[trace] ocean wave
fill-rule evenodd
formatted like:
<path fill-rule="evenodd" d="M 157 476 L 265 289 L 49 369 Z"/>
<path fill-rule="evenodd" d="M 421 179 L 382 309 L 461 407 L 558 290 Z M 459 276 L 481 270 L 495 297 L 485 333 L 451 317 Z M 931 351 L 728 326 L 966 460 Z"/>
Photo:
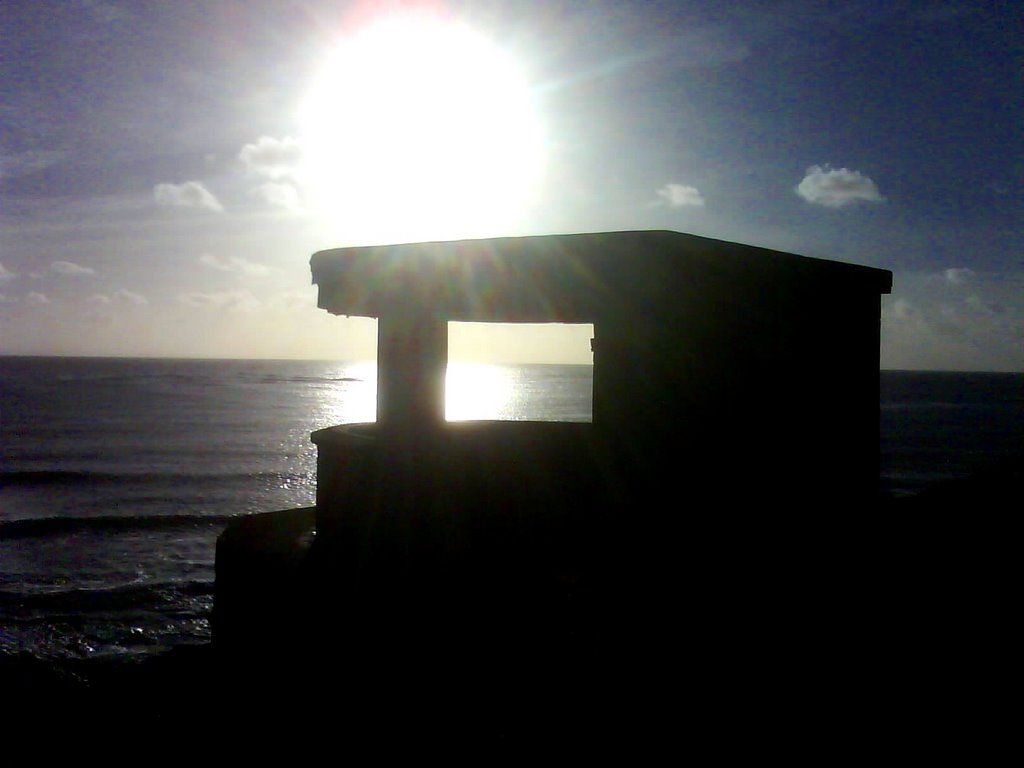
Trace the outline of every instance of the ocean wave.
<path fill-rule="evenodd" d="M 11 486 L 68 484 L 86 482 L 101 482 L 105 479 L 114 479 L 114 475 L 81 471 L 39 470 L 29 471 L 0 471 L 0 487 Z"/>
<path fill-rule="evenodd" d="M 0 539 L 49 536 L 84 531 L 126 531 L 181 528 L 211 528 L 226 525 L 238 515 L 166 515 L 136 516 L 122 515 L 124 516 L 66 517 L 53 517 L 0 521 Z"/>
<path fill-rule="evenodd" d="M 273 375 L 264 375 L 260 376 L 247 376 L 243 378 L 248 381 L 253 381 L 257 383 L 271 384 L 284 383 L 312 383 L 363 382 L 363 378 L 347 376 L 336 376 L 298 375 L 287 376 Z"/>
<path fill-rule="evenodd" d="M 46 610 L 49 621 L 53 619 L 53 612 L 67 611 L 76 615 L 82 615 L 88 612 L 131 609 L 154 604 L 175 604 L 184 599 L 213 596 L 215 583 L 211 580 L 185 580 L 144 583 L 132 583 L 100 587 L 53 587 L 29 591 L 0 589 L 0 607 L 16 607 L 22 611 Z"/>
<path fill-rule="evenodd" d="M 124 472 L 118 473 L 83 470 L 22 470 L 4 471 L 0 470 L 0 488 L 11 486 L 41 486 L 119 484 L 141 484 L 159 482 L 181 483 L 182 479 L 180 472 L 152 472 L 138 473 Z M 186 478 L 189 484 L 207 484 L 243 481 L 248 482 L 257 482 L 263 480 L 278 482 L 304 482 L 310 479 L 308 473 L 254 472 L 255 473 L 236 472 L 232 473 L 189 474 Z"/>

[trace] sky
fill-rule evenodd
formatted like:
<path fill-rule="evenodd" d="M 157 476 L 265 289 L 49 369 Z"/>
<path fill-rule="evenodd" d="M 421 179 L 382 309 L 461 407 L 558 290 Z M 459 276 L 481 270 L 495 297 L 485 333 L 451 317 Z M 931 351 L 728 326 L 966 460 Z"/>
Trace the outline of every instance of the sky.
<path fill-rule="evenodd" d="M 374 321 L 334 317 L 317 308 L 308 257 L 324 248 L 417 240 L 624 230 L 666 229 L 893 270 L 894 292 L 882 300 L 882 368 L 1024 371 L 1024 35 L 1019 8 L 998 2 L 629 2 L 381 2 L 10 0 L 0 5 L 0 354 L 357 359 L 374 356 Z M 589 362 L 590 328 L 557 326 L 523 329 L 452 327 L 452 357 L 507 362 Z"/>

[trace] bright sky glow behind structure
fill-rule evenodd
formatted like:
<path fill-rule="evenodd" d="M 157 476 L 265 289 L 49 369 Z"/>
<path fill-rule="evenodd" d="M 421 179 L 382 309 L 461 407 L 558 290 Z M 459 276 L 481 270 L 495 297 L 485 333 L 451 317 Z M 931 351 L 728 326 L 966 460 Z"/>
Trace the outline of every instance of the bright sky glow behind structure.
<path fill-rule="evenodd" d="M 363 359 L 374 356 L 375 322 L 333 317 L 317 309 L 307 259 L 319 249 L 388 242 L 637 229 L 666 229 L 893 270 L 895 290 L 882 303 L 882 365 L 888 368 L 1024 370 L 1024 36 L 1016 6 L 985 2 L 880 2 L 571 0 L 525 3 L 478 0 L 136 3 L 125 0 L 41 0 L 0 6 L 0 354 L 46 354 Z M 452 359 L 503 362 L 590 362 L 588 326 L 520 329 L 450 326 Z"/>
<path fill-rule="evenodd" d="M 341 41 L 304 102 L 300 117 L 304 153 L 301 171 L 313 199 L 311 203 L 328 226 L 336 223 L 337 235 L 369 244 L 490 236 L 517 224 L 515 218 L 538 185 L 542 154 L 540 132 L 527 84 L 507 56 L 461 23 L 411 15 L 377 22 Z M 492 180 L 503 180 L 496 189 Z"/>

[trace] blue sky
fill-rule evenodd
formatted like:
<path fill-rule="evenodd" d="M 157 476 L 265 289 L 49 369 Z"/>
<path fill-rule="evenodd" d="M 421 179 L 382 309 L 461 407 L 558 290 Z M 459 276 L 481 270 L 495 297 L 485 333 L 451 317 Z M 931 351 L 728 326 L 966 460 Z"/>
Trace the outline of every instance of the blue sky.
<path fill-rule="evenodd" d="M 369 242 L 630 229 L 669 229 L 890 269 L 896 285 L 883 304 L 883 367 L 1024 371 L 1024 267 L 1021 14 L 1010 3 L 766 2 L 216 2 L 15 2 L 0 12 L 0 353 L 349 358 L 373 355 L 373 324 L 316 311 L 307 258 L 318 249 Z M 479 358 L 585 361 L 587 329 L 557 328 L 530 335 L 453 330 L 454 353 Z M 394 19 L 405 19 L 400 46 L 362 34 Z M 396 95 L 391 101 L 360 102 L 359 82 Z M 344 57 L 364 39 L 371 58 Z M 464 38 L 433 38 L 438 29 L 457 29 Z"/>

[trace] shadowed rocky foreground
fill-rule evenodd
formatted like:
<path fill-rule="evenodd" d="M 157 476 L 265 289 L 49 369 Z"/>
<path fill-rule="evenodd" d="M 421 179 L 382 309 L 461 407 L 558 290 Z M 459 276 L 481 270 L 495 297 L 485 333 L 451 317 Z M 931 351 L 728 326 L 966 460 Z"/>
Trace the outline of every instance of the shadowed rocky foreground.
<path fill-rule="evenodd" d="M 70 725 L 157 728 L 266 725 L 274 736 L 318 732 L 340 743 L 373 743 L 386 752 L 474 747 L 520 748 L 552 743 L 598 751 L 605 745 L 715 745 L 722 755 L 742 751 L 810 750 L 813 743 L 867 757 L 888 742 L 982 750 L 1007 714 L 994 705 L 1007 673 L 1012 516 L 1023 487 L 1020 464 L 928 489 L 917 497 L 881 501 L 874 511 L 841 520 L 830 519 L 827 508 L 816 521 L 752 526 L 735 514 L 726 528 L 704 529 L 693 540 L 651 551 L 679 553 L 674 561 L 629 563 L 635 574 L 616 585 L 590 585 L 567 578 L 540 586 L 509 615 L 429 615 L 412 604 L 379 606 L 354 613 L 344 603 L 331 608 L 315 647 L 253 641 L 253 653 L 187 645 L 141 661 L 99 660 L 48 662 L 25 655 L 0 657 L 6 723 L 47 721 L 58 707 Z"/>

